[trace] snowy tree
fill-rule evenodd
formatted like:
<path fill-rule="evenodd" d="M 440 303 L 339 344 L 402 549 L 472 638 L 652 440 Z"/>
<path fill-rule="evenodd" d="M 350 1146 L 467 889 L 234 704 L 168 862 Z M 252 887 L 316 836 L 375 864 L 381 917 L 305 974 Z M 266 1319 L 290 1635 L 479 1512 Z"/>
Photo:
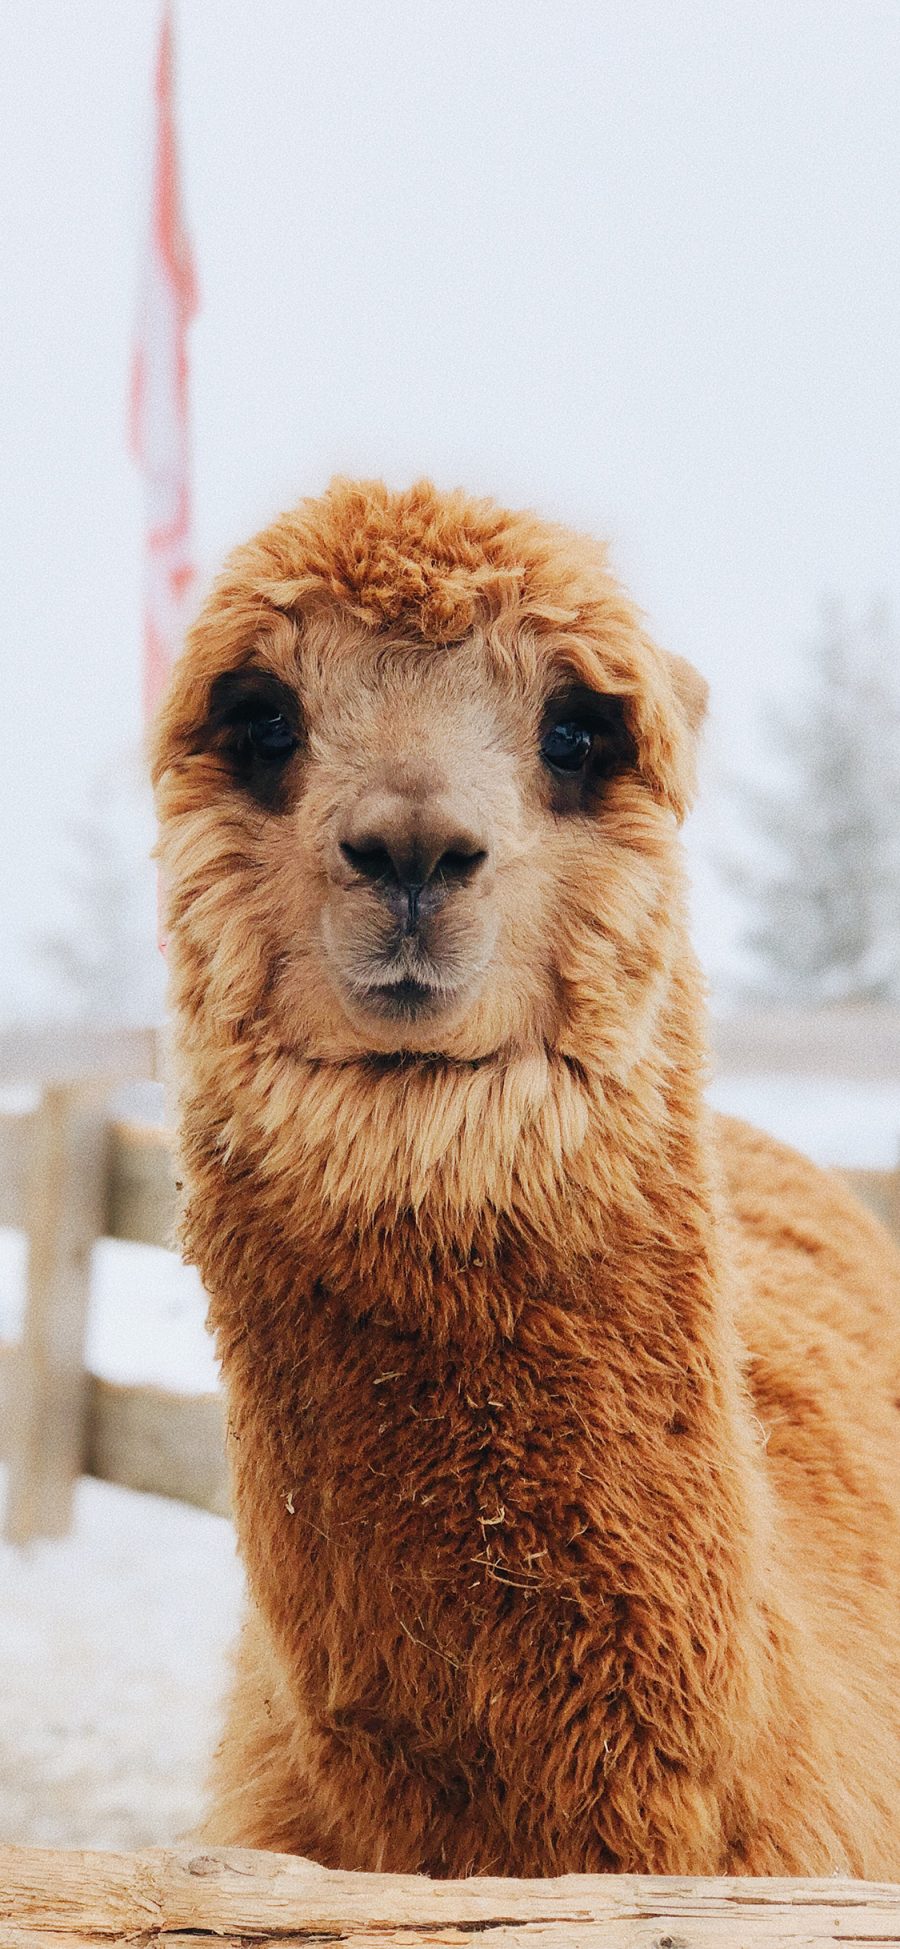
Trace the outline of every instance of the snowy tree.
<path fill-rule="evenodd" d="M 808 653 L 804 694 L 797 709 L 771 716 L 771 752 L 780 772 L 777 784 L 741 788 L 742 801 L 757 842 L 755 856 L 730 873 L 731 882 L 745 896 L 752 918 L 743 939 L 756 967 L 751 989 L 757 998 L 811 1004 L 900 1001 L 900 696 L 897 640 L 885 608 L 874 609 L 861 625 L 852 626 L 837 604 L 824 608 L 820 630 Z"/>
<path fill-rule="evenodd" d="M 153 1023 L 161 1019 L 165 968 L 156 942 L 155 877 L 149 854 L 154 830 L 149 795 L 137 760 L 126 761 L 94 782 L 84 815 L 71 825 L 69 837 L 71 864 L 66 868 L 65 891 L 68 919 L 35 942 L 36 956 L 51 979 L 60 1013 L 77 1020 L 108 1025 Z"/>

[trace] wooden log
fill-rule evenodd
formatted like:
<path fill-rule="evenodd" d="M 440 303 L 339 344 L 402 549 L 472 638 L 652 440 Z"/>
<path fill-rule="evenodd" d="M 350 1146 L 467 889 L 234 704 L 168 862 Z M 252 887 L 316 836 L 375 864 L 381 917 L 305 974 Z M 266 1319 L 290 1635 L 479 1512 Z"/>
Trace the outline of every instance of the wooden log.
<path fill-rule="evenodd" d="M 25 1213 L 28 1236 L 28 1266 L 25 1322 L 19 1353 L 10 1437 L 10 1465 L 5 1528 L 7 1539 L 21 1544 L 35 1536 L 61 1536 L 69 1528 L 75 1484 L 82 1469 L 86 1399 L 83 1353 L 89 1298 L 92 1247 L 103 1228 L 106 1192 L 106 1141 L 105 1092 L 100 1085 L 54 1086 L 45 1092 L 34 1128 Z"/>
<path fill-rule="evenodd" d="M 0 1848 L 0 1919 L 3 1949 L 76 1949 L 134 1942 L 156 1949 L 210 1949 L 265 1944 L 282 1949 L 313 1942 L 348 1942 L 361 1949 L 463 1945 L 485 1932 L 499 1949 L 677 1949 L 757 1949 L 757 1945 L 818 1949 L 850 1940 L 884 1948 L 900 1944 L 900 1886 L 832 1878 L 816 1880 L 700 1879 L 639 1876 L 581 1876 L 525 1881 L 478 1877 L 460 1881 L 330 1871 L 300 1858 L 237 1849 L 206 1850 L 185 1848 L 130 1855 Z"/>

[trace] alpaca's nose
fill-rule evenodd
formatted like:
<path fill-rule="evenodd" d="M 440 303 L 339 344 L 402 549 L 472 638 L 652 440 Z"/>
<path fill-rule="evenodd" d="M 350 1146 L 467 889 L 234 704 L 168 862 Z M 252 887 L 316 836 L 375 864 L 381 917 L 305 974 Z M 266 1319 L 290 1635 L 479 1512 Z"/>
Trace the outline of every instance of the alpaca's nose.
<path fill-rule="evenodd" d="M 380 793 L 369 795 L 356 806 L 339 834 L 338 845 L 343 864 L 357 877 L 368 882 L 402 922 L 406 931 L 412 932 L 423 915 L 434 909 L 453 891 L 473 879 L 488 860 L 487 838 L 468 820 L 456 815 L 452 806 L 433 801 L 412 802 L 406 797 Z"/>

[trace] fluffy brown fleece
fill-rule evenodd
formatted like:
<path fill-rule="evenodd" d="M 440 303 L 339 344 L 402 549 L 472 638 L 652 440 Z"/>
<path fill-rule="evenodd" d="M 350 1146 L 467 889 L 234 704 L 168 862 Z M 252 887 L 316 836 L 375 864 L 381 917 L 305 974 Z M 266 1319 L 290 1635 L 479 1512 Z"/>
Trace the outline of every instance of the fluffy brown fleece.
<path fill-rule="evenodd" d="M 898 1704 L 900 1263 L 888 1238 L 829 1177 L 767 1139 L 705 1114 L 701 986 L 686 936 L 677 825 L 689 802 L 703 686 L 691 669 L 654 648 L 596 546 L 535 519 L 432 489 L 337 483 L 234 554 L 193 630 L 161 715 L 155 749 L 186 1191 L 185 1247 L 206 1281 L 228 1397 L 235 1514 L 251 1598 L 205 1832 L 211 1840 L 299 1851 L 333 1866 L 453 1874 L 605 1870 L 900 1875 L 900 1708 Z"/>

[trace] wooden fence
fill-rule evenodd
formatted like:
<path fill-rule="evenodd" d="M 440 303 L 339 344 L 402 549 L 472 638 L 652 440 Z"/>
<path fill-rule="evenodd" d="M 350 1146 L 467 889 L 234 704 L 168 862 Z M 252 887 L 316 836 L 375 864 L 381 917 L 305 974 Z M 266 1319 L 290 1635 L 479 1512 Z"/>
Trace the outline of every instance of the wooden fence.
<path fill-rule="evenodd" d="M 119 1385 L 87 1372 L 84 1362 L 92 1247 L 101 1236 L 172 1247 L 176 1220 L 176 1190 L 168 1137 L 165 1130 L 109 1118 L 108 1104 L 116 1084 L 159 1075 L 160 1053 L 155 1033 L 138 1031 L 109 1035 L 50 1031 L 23 1037 L 0 1036 L 0 1079 L 26 1081 L 39 1092 L 36 1107 L 0 1111 L 0 1224 L 24 1229 L 29 1243 L 24 1331 L 18 1344 L 0 1346 L 0 1457 L 10 1465 L 4 1531 L 11 1541 L 65 1534 L 70 1524 L 75 1482 L 84 1471 L 133 1488 L 169 1495 L 222 1514 L 228 1507 L 222 1400 L 217 1393 L 185 1394 L 147 1385 Z"/>
<path fill-rule="evenodd" d="M 176 1191 L 168 1139 L 163 1129 L 109 1119 L 110 1090 L 123 1081 L 160 1075 L 161 1057 L 155 1033 L 137 1030 L 114 1033 L 59 1031 L 0 1035 L 0 1082 L 26 1081 L 39 1091 L 37 1108 L 0 1112 L 0 1224 L 24 1229 L 28 1238 L 27 1299 L 23 1334 L 17 1346 L 0 1346 L 0 1457 L 10 1464 L 5 1533 L 13 1541 L 64 1534 L 70 1524 L 75 1482 L 83 1471 L 134 1488 L 176 1497 L 218 1513 L 227 1512 L 223 1409 L 218 1393 L 182 1394 L 151 1386 L 114 1384 L 86 1371 L 84 1358 L 92 1245 L 101 1235 L 170 1247 L 175 1233 Z M 785 1021 L 764 1016 L 756 1026 L 729 1025 L 723 1054 L 731 1067 L 768 1067 L 768 1057 L 792 1042 Z M 900 1236 L 900 1170 L 844 1173 L 857 1191 Z M 881 1074 L 900 1074 L 900 1015 L 867 1019 Z M 791 1046 L 822 1060 L 828 1038 L 815 1017 L 799 1021 Z M 851 1038 L 849 1074 L 857 1075 L 859 1050 Z M 839 1049 L 830 1049 L 831 1072 L 840 1071 Z"/>
<path fill-rule="evenodd" d="M 0 1939 L 4 1949 L 97 1949 L 130 1943 L 156 1949 L 263 1949 L 298 1949 L 307 1943 L 356 1944 L 358 1949 L 432 1949 L 432 1945 L 464 1945 L 484 1934 L 500 1949 L 711 1949 L 822 1949 L 849 1941 L 883 1949 L 900 1946 L 900 1886 L 843 1879 L 680 1878 L 640 1876 L 581 1876 L 525 1881 L 484 1877 L 458 1881 L 326 1870 L 301 1858 L 243 1850 L 155 1850 L 133 1855 L 0 1848 Z"/>

